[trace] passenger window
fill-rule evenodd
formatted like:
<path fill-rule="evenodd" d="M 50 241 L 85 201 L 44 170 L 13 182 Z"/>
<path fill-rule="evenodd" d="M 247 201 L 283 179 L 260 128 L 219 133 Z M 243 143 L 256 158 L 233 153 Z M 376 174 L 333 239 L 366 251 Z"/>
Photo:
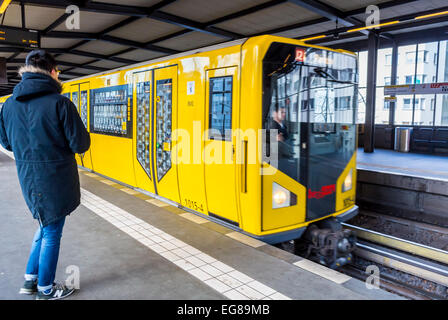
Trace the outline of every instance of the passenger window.
<path fill-rule="evenodd" d="M 91 90 L 90 124 L 92 134 L 93 133 L 132 138 L 132 114 L 131 116 L 132 108 L 131 101 L 132 103 L 132 86 L 125 85 L 109 87 Z"/>
<path fill-rule="evenodd" d="M 209 121 L 209 126 L 211 130 L 210 139 L 219 139 L 226 140 L 226 131 L 232 130 L 232 94 L 233 76 L 226 76 L 224 77 L 220 77 L 210 78 L 210 85 L 209 92 L 210 90 Z"/>
<path fill-rule="evenodd" d="M 88 92 L 86 91 L 82 91 L 81 94 L 81 99 L 80 112 L 80 116 L 83 123 L 86 128 L 87 128 L 87 112 L 88 96 Z"/>
<path fill-rule="evenodd" d="M 149 80 L 148 82 L 143 82 L 137 83 L 137 144 L 136 142 L 137 150 L 137 158 L 139 162 L 147 174 L 151 180 L 150 163 L 150 132 L 151 128 L 150 123 L 150 107 L 151 105 L 150 100 L 151 88 Z"/>
<path fill-rule="evenodd" d="M 163 80 L 157 80 L 156 85 L 156 116 L 157 114 L 156 122 L 157 130 L 156 135 L 157 149 L 156 153 L 157 169 L 157 175 L 159 182 L 172 166 L 171 159 L 171 153 L 170 149 L 172 134 L 172 79 L 167 79 Z"/>
<path fill-rule="evenodd" d="M 78 112 L 79 112 L 79 107 L 78 92 L 72 92 L 72 99 L 71 99 L 74 104 L 75 105 Z"/>

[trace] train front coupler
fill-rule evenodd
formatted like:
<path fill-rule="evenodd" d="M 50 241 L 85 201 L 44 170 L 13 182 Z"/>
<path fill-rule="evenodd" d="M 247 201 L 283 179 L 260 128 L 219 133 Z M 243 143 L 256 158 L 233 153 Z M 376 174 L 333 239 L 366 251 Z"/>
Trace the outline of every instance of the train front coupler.
<path fill-rule="evenodd" d="M 351 230 L 343 229 L 341 223 L 334 218 L 330 218 L 311 224 L 307 229 L 303 237 L 304 241 L 297 245 L 296 249 L 302 251 L 302 256 L 316 261 L 330 268 L 335 269 L 346 264 L 351 262 L 353 258 L 352 253 L 356 246 L 356 236 Z"/>

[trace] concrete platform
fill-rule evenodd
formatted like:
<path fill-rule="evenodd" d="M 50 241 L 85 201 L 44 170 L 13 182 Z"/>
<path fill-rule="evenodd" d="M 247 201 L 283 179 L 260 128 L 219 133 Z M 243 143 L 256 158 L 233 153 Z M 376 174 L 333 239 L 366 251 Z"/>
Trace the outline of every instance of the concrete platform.
<path fill-rule="evenodd" d="M 202 218 L 80 169 L 82 192 L 82 205 L 67 220 L 63 235 L 57 275 L 57 280 L 64 280 L 69 276 L 65 272 L 67 267 L 73 265 L 79 267 L 81 289 L 69 299 L 180 299 L 184 300 L 219 299 L 397 299 L 401 298 L 382 290 L 368 290 L 362 282 L 293 255 L 274 247 L 240 234 Z M 38 225 L 29 212 L 22 197 L 13 159 L 0 152 L 0 232 L 3 244 L 0 248 L 0 299 L 33 299 L 33 296 L 25 296 L 17 294 L 23 282 L 23 275 L 34 232 Z"/>
<path fill-rule="evenodd" d="M 366 170 L 389 173 L 393 173 L 402 175 L 411 176 L 433 180 L 443 180 L 448 181 L 448 157 L 444 156 L 410 153 L 403 153 L 391 150 L 381 149 L 377 149 L 372 153 L 364 153 L 363 149 L 359 147 L 357 155 L 357 168 Z"/>
<path fill-rule="evenodd" d="M 442 156 L 408 153 L 402 153 L 389 150 L 376 149 L 374 153 L 365 153 L 360 148 L 358 152 L 357 204 L 364 209 L 425 223 L 433 224 L 443 227 L 448 227 L 448 215 L 447 211 L 448 203 L 448 157 Z"/>

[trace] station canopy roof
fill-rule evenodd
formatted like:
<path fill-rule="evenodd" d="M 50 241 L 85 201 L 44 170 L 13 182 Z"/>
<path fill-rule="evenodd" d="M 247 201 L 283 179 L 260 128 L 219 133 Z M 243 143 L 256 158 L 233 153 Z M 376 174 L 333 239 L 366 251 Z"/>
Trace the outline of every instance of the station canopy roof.
<path fill-rule="evenodd" d="M 448 39 L 448 0 L 227 0 L 98 0 L 94 1 L 32 0 L 10 2 L 5 11 L 0 17 L 0 27 L 10 27 L 38 32 L 40 47 L 54 54 L 60 66 L 62 80 L 67 80 L 197 48 L 255 35 L 270 34 L 300 39 L 309 39 L 308 43 L 351 49 L 367 43 L 369 32 L 378 33 L 385 42 L 400 39 L 430 38 L 435 37 Z M 17 43 L 0 42 L 0 57 L 6 58 L 8 83 L 0 85 L 0 95 L 9 94 L 20 79 L 18 68 L 23 65 L 27 54 L 33 49 Z M 378 6 L 380 22 L 386 24 L 379 29 L 367 29 L 355 30 L 366 26 L 366 8 L 369 4 Z M 66 10 L 69 5 L 76 5 L 79 9 L 79 29 L 72 29 L 77 25 Z"/>

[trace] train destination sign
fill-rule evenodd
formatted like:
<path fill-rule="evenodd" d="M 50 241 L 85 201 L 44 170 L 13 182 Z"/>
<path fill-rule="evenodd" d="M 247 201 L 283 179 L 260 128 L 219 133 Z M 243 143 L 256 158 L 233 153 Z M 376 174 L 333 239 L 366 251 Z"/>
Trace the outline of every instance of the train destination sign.
<path fill-rule="evenodd" d="M 384 86 L 384 95 L 397 95 L 420 94 L 448 94 L 448 83 L 428 83 L 426 84 L 422 84 L 402 85 Z"/>
<path fill-rule="evenodd" d="M 0 26 L 0 44 L 8 44 L 24 46 L 32 48 L 39 48 L 39 32 L 25 29 L 13 28 L 8 27 Z"/>

